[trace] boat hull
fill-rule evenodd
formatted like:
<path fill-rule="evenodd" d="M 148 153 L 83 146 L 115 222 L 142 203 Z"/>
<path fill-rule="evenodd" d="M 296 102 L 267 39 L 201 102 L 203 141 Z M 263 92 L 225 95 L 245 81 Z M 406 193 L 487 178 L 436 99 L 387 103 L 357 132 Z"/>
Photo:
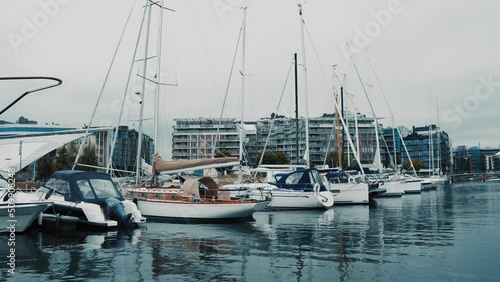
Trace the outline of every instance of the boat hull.
<path fill-rule="evenodd" d="M 340 183 L 338 184 L 329 184 L 328 188 L 334 195 L 335 204 L 369 204 L 369 189 L 368 184 L 364 183 L 357 183 L 353 184 L 347 183 Z"/>
<path fill-rule="evenodd" d="M 141 200 L 137 200 L 138 207 L 142 214 L 147 217 L 151 217 L 171 219 L 183 219 L 206 220 L 234 219 L 241 218 L 245 218 L 251 216 L 254 212 L 262 210 L 271 202 L 269 201 L 236 203 L 222 204 L 206 203 L 176 202 Z"/>
<path fill-rule="evenodd" d="M 32 225 L 35 219 L 45 210 L 51 205 L 47 202 L 33 202 L 31 203 L 15 203 L 15 206 L 9 207 L 7 203 L 0 204 L 0 232 L 23 232 Z M 9 209 L 13 208 L 15 216 L 10 218 L 9 213 Z M 13 230 L 10 229 L 14 226 Z"/>
<path fill-rule="evenodd" d="M 276 189 L 271 192 L 272 196 L 271 202 L 267 208 L 268 209 L 324 209 L 333 206 L 334 200 L 334 196 L 330 191 L 314 192 L 305 192 L 301 191 L 278 189 Z"/>
<path fill-rule="evenodd" d="M 405 194 L 417 194 L 421 193 L 421 182 L 419 181 L 410 181 L 408 182 L 402 182 L 402 184 L 403 190 Z"/>
<path fill-rule="evenodd" d="M 379 195 L 377 196 L 380 197 L 401 197 L 406 192 L 404 191 L 405 185 L 401 182 L 386 182 L 381 186 L 386 189 L 386 192 Z"/>

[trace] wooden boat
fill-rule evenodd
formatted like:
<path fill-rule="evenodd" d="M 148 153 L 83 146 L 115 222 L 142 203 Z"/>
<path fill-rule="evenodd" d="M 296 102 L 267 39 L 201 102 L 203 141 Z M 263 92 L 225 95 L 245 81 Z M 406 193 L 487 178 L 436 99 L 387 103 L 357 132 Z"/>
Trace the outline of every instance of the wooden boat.
<path fill-rule="evenodd" d="M 180 188 L 158 187 L 135 187 L 126 190 L 126 197 L 137 203 L 138 207 L 142 214 L 148 217 L 154 217 L 175 220 L 210 220 L 233 219 L 241 219 L 250 217 L 255 212 L 265 209 L 270 202 L 270 199 L 259 200 L 242 197 L 232 197 L 229 189 L 221 189 L 211 177 L 203 177 L 198 179 L 194 178 L 189 178 L 185 179 Z M 220 165 L 226 163 L 234 162 L 238 158 L 224 158 L 204 159 L 173 161 L 164 161 L 157 155 L 154 156 L 153 173 L 166 172 L 171 172 L 183 170 L 194 170 L 201 166 Z"/>

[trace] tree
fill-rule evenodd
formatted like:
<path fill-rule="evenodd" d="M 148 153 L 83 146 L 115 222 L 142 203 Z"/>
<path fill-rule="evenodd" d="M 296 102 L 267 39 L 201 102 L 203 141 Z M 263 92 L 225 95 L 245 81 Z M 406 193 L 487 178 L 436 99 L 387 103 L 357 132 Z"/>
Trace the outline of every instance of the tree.
<path fill-rule="evenodd" d="M 416 172 L 418 172 L 423 166 L 423 162 L 419 159 L 411 159 L 412 162 Z M 406 170 L 412 169 L 411 168 L 410 160 L 409 162 L 408 160 L 403 163 L 403 168 Z"/>
<path fill-rule="evenodd" d="M 289 164 L 289 161 L 285 153 L 281 152 L 275 152 L 277 153 L 269 152 L 265 152 L 263 157 L 262 164 Z M 262 154 L 258 154 L 256 158 L 256 163 L 259 163 Z"/>
<path fill-rule="evenodd" d="M 53 171 L 55 171 L 56 164 L 54 158 L 50 157 L 51 152 L 38 160 L 37 165 L 37 175 L 36 177 L 38 180 L 45 181 L 49 178 Z"/>
<path fill-rule="evenodd" d="M 289 160 L 284 152 L 277 152 L 275 153 L 274 154 L 275 160 L 275 164 L 289 164 Z"/>
<path fill-rule="evenodd" d="M 94 146 L 89 143 L 88 144 L 84 149 L 81 157 L 80 158 L 79 163 L 88 165 L 97 166 L 98 166 L 98 162 L 97 157 L 95 151 L 95 146 Z M 96 171 L 96 169 L 95 168 L 85 167 L 80 167 L 81 170 L 88 171 Z M 75 156 L 73 159 L 76 158 L 76 153 Z"/>

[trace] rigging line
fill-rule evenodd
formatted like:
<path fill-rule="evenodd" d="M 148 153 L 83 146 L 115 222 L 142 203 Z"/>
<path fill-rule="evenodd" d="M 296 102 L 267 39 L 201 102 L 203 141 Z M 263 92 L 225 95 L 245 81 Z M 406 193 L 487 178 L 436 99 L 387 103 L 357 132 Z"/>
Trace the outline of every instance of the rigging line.
<path fill-rule="evenodd" d="M 314 52 L 316 59 L 318 62 L 323 78 L 326 82 L 328 84 L 329 84 L 329 80 L 327 77 L 320 60 L 319 57 L 319 55 L 317 51 L 313 41 L 306 24 L 304 20 L 303 24 L 305 28 L 306 33 L 310 42 L 312 48 Z M 338 77 L 337 78 L 338 80 Z M 340 79 L 339 80 L 340 82 Z"/>
<path fill-rule="evenodd" d="M 242 25 L 239 32 L 239 33 L 235 50 L 229 75 L 228 83 L 227 84 L 224 98 L 221 113 L 219 118 L 219 122 L 217 128 L 215 139 L 213 143 L 212 152 L 212 157 L 214 156 L 216 149 L 216 145 L 220 132 L 220 128 L 225 107 L 227 99 L 230 84 L 233 72 L 239 45 L 243 29 L 243 23 Z M 216 151 L 220 152 L 219 150 Z"/>
<path fill-rule="evenodd" d="M 274 126 L 274 122 L 275 120 L 283 98 L 291 71 L 292 67 L 294 64 L 294 62 L 293 61 L 290 65 L 288 72 L 282 91 L 278 104 L 277 108 L 276 109 L 276 113 L 272 119 L 271 122 L 269 129 L 268 135 L 263 149 L 262 152 L 259 162 L 257 166 L 258 168 L 262 163 L 263 159 L 265 150 L 266 150 L 269 142 L 272 130 Z"/>
<path fill-rule="evenodd" d="M 398 127 L 397 128 L 396 126 L 396 122 L 394 114 L 393 114 L 386 98 L 385 93 L 382 88 L 377 75 L 373 66 L 370 59 L 368 58 L 369 65 L 373 72 L 378 86 L 382 94 L 387 107 L 392 117 L 393 125 L 393 127 L 396 127 L 399 136 L 402 142 L 405 151 L 407 156 L 410 163 L 410 165 L 413 170 L 414 175 L 416 175 L 416 171 L 412 162 L 408 151 L 400 131 Z M 394 147 L 395 145 L 395 139 L 394 142 Z"/>
<path fill-rule="evenodd" d="M 147 9 L 144 9 L 144 11 L 139 30 L 132 60 L 130 66 L 126 85 L 125 90 L 123 94 L 121 107 L 119 116 L 117 121 L 117 125 L 114 132 L 112 146 L 108 155 L 108 164 L 106 169 L 106 173 L 108 173 L 112 160 L 115 146 L 119 129 L 119 125 L 121 121 L 124 109 L 126 99 L 129 87 L 132 83 L 131 79 L 134 66 L 134 62 L 136 58 L 139 44 L 144 23 L 146 17 L 146 13 Z M 128 118 L 130 118 L 130 111 L 127 111 Z"/>
<path fill-rule="evenodd" d="M 375 128 L 377 147 L 380 148 L 379 143 L 379 138 L 378 140 L 379 135 L 378 133 L 379 129 L 379 125 L 377 117 L 376 117 L 374 109 L 372 104 L 370 100 L 364 84 L 362 79 L 360 75 L 354 60 L 355 59 L 351 57 L 351 60 L 354 67 L 356 73 L 358 77 L 364 93 L 366 98 L 367 98 L 368 103 L 374 117 L 375 127 L 377 128 Z M 380 162 L 380 158 L 378 159 L 379 163 L 376 165 L 378 166 L 378 170 L 380 170 L 381 163 Z"/>
<path fill-rule="evenodd" d="M 221 100 L 222 100 L 222 98 L 221 91 L 216 79 L 215 73 L 213 69 L 213 67 L 209 59 L 208 53 L 205 44 L 201 35 L 199 20 L 200 17 L 196 16 L 192 16 L 195 20 L 196 26 L 196 30 L 200 39 L 201 46 L 203 50 L 206 61 L 211 74 L 212 79 L 216 89 L 218 95 Z M 192 9 L 191 1 L 188 1 L 188 5 L 191 7 L 190 11 L 194 12 L 194 9 Z"/>
<path fill-rule="evenodd" d="M 82 140 L 86 140 L 98 107 L 106 85 L 114 63 L 117 54 L 127 27 L 133 10 L 134 10 L 135 2 L 131 8 L 124 27 L 120 36 L 118 43 L 116 47 L 109 67 L 102 86 L 95 106 L 88 125 Z M 72 168 L 74 170 L 83 151 L 83 147 L 85 142 L 82 142 L 79 147 L 79 149 L 74 161 Z"/>

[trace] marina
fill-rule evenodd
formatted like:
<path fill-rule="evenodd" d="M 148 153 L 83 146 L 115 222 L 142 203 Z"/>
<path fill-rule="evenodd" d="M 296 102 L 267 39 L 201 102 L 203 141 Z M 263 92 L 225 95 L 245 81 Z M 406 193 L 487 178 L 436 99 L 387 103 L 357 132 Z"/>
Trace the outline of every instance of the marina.
<path fill-rule="evenodd" d="M 139 229 L 124 231 L 88 232 L 41 232 L 33 230 L 16 236 L 16 273 L 12 281 L 47 280 L 70 281 L 80 280 L 91 281 L 339 281 L 497 281 L 500 273 L 495 263 L 500 246 L 497 236 L 500 231 L 500 186 L 495 183 L 461 183 L 446 186 L 438 190 L 395 198 L 376 199 L 368 205 L 335 206 L 327 210 L 256 212 L 250 221 L 226 224 L 198 224 L 168 223 L 148 220 Z M 6 248 L 0 248 L 1 258 L 7 257 Z M 0 268 L 4 273 L 8 268 L 3 262 Z M 0 244 L 7 244 L 2 235 Z"/>
<path fill-rule="evenodd" d="M 0 30 L 4 73 L 0 77 L 0 268 L 2 281 L 372 281 L 500 281 L 498 258 L 500 251 L 500 152 L 498 123 L 499 71 L 494 60 L 500 41 L 482 34 L 495 34 L 499 17 L 495 14 L 500 4 L 486 1 L 457 4 L 450 0 L 434 5 L 420 1 L 378 0 L 359 3 L 348 1 L 167 1 L 137 0 L 79 1 L 45 0 L 41 1 L 10 1 L 2 11 Z"/>

